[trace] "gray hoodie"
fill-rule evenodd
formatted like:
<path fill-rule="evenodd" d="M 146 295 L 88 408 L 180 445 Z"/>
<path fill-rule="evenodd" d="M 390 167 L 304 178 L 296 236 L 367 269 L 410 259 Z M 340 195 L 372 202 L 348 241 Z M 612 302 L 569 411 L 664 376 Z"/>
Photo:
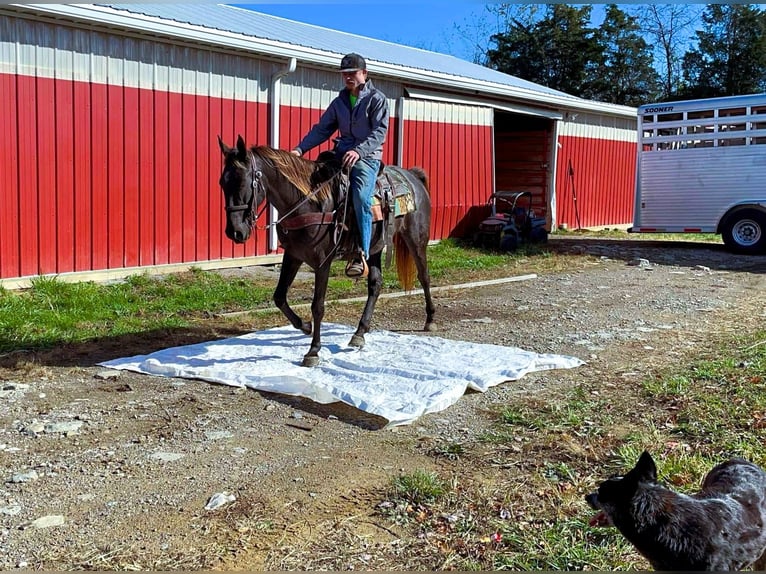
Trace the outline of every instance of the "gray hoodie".
<path fill-rule="evenodd" d="M 339 156 L 350 150 L 356 150 L 362 158 L 382 159 L 382 149 L 388 128 L 389 112 L 387 99 L 383 93 L 374 87 L 371 81 L 367 80 L 361 88 L 356 105 L 351 109 L 348 89 L 344 88 L 333 101 L 297 147 L 303 154 L 330 138 L 336 130 L 340 132 L 340 137 L 336 139 L 336 151 Z"/>

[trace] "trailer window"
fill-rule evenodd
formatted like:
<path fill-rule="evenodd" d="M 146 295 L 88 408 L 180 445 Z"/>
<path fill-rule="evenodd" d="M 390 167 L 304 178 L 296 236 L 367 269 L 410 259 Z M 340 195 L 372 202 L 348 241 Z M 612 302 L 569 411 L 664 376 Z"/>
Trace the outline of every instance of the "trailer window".
<path fill-rule="evenodd" d="M 737 105 L 731 106 L 732 102 L 725 102 L 728 107 L 718 108 L 713 105 L 700 109 L 646 114 L 642 116 L 641 146 L 648 151 L 680 150 L 702 148 L 759 145 L 766 145 L 766 105 Z"/>
<path fill-rule="evenodd" d="M 687 119 L 691 120 L 712 118 L 714 117 L 714 113 L 712 109 L 707 110 L 693 111 L 688 112 Z"/>
<path fill-rule="evenodd" d="M 727 117 L 746 116 L 746 109 L 742 107 L 737 107 L 735 108 L 728 108 L 720 109 L 718 113 L 719 117 Z"/>
<path fill-rule="evenodd" d="M 751 139 L 751 144 L 756 145 L 760 144 L 761 145 L 766 144 L 766 117 L 764 121 L 758 121 L 752 122 L 752 130 L 756 132 L 761 131 L 763 132 L 763 135 L 757 135 Z M 766 114 L 766 107 L 764 110 Z"/>

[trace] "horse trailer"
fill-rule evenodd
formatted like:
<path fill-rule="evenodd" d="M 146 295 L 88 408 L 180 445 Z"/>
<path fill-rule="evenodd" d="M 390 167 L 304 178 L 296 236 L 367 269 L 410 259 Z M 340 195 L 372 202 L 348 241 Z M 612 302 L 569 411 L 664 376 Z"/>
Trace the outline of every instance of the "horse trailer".
<path fill-rule="evenodd" d="M 766 94 L 757 94 L 642 105 L 638 109 L 637 163 L 634 220 L 629 232 L 716 233 L 721 235 L 727 248 L 734 252 L 752 254 L 766 252 Z"/>

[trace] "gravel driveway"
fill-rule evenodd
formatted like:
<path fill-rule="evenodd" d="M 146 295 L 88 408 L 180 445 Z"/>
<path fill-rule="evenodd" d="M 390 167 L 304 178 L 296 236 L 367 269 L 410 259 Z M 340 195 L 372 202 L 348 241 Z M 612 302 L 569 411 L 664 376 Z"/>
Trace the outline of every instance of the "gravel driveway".
<path fill-rule="evenodd" d="M 697 353 L 713 335 L 762 329 L 766 311 L 766 257 L 733 256 L 718 245 L 551 237 L 550 249 L 571 259 L 566 270 L 523 281 L 436 294 L 438 336 L 579 356 L 587 364 L 574 370 L 536 373 L 482 393 L 469 393 L 447 410 L 422 417 L 413 425 L 381 431 L 382 421 L 341 404 L 319 405 L 306 400 L 185 380 L 163 379 L 95 367 L 99 360 L 146 352 L 139 340 L 47 353 L 4 357 L 0 371 L 0 460 L 4 475 L 0 488 L 0 569 L 25 568 L 64 569 L 257 569 L 277 564 L 300 543 L 289 535 L 292 525 L 300 523 L 301 536 L 325 537 L 328 519 L 352 518 L 376 505 L 376 494 L 398 470 L 428 466 L 428 458 L 418 446 L 423 440 L 464 441 L 488 429 L 487 408 L 512 402 L 520 393 L 546 393 L 586 378 L 629 384 L 653 369 Z M 417 332 L 424 322 L 420 296 L 380 300 L 374 327 Z M 220 337 L 251 328 L 284 324 L 277 314 L 220 326 Z M 360 305 L 329 305 L 326 320 L 354 324 Z M 182 334 L 168 338 L 167 347 L 183 343 Z M 374 562 L 361 562 L 351 567 L 369 569 Z"/>

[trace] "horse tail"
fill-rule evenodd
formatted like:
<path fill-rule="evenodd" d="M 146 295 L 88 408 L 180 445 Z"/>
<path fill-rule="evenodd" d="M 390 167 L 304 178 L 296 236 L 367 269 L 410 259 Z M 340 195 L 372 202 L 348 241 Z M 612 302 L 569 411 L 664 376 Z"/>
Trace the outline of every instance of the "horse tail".
<path fill-rule="evenodd" d="M 414 257 L 407 244 L 400 233 L 396 233 L 393 238 L 393 242 L 396 259 L 397 276 L 400 284 L 405 291 L 412 291 L 417 275 L 417 269 Z M 430 197 L 429 183 L 426 171 L 419 167 L 412 167 L 407 170 L 419 180 L 422 184 L 427 196 Z"/>
<path fill-rule="evenodd" d="M 398 233 L 393 236 L 393 242 L 396 259 L 396 269 L 399 282 L 405 291 L 409 292 L 413 289 L 417 272 L 414 258 L 405 240 Z"/>

